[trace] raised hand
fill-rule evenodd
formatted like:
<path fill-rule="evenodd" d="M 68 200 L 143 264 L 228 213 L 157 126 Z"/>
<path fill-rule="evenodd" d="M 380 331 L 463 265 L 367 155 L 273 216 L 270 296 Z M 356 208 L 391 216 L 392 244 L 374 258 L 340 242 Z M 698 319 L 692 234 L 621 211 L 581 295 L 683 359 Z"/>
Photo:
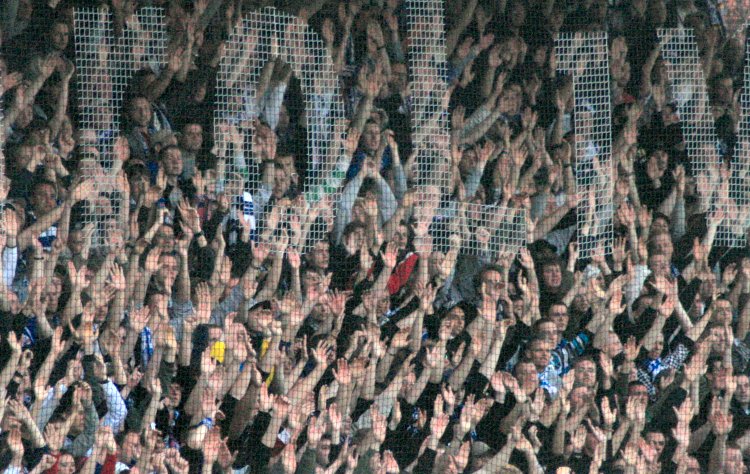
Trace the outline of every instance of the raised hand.
<path fill-rule="evenodd" d="M 330 343 L 326 341 L 320 341 L 314 350 L 311 350 L 311 354 L 313 358 L 318 365 L 327 365 L 328 361 L 328 353 L 332 348 Z"/>
<path fill-rule="evenodd" d="M 380 255 L 385 267 L 389 269 L 393 269 L 396 266 L 398 254 L 398 250 L 397 245 L 393 242 L 389 242 L 386 247 L 385 252 L 381 252 Z"/>
<path fill-rule="evenodd" d="M 601 412 L 603 424 L 610 427 L 613 426 L 615 420 L 617 415 L 617 409 L 615 403 L 615 407 L 611 407 L 608 397 L 604 397 L 601 403 Z"/>

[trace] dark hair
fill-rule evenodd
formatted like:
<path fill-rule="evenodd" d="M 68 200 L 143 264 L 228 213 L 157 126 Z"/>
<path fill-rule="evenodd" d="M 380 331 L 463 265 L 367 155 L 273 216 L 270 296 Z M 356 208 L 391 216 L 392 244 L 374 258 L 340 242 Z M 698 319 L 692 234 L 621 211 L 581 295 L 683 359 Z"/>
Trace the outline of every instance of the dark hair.
<path fill-rule="evenodd" d="M 574 360 L 572 365 L 574 367 L 584 362 L 590 362 L 596 366 L 597 365 L 595 360 L 594 359 L 591 355 L 584 355 L 579 357 Z"/>
<path fill-rule="evenodd" d="M 371 177 L 366 177 L 368 178 L 363 179 L 358 195 L 363 196 L 369 192 L 372 192 L 379 195 L 379 190 L 378 185 L 375 179 Z"/>
<path fill-rule="evenodd" d="M 541 325 L 546 323 L 550 323 L 555 324 L 554 320 L 549 317 L 546 317 L 546 316 L 541 318 L 534 322 L 532 326 L 532 330 L 536 333 Z"/>
<path fill-rule="evenodd" d="M 480 271 L 475 274 L 473 281 L 475 291 L 479 292 L 481 288 L 482 281 L 485 274 L 492 271 L 500 273 L 501 275 L 504 273 L 504 269 L 500 266 L 495 264 L 488 264 L 481 268 Z"/>
<path fill-rule="evenodd" d="M 653 214 L 652 218 L 652 222 L 657 219 L 661 219 L 667 222 L 668 225 L 671 225 L 671 221 L 669 217 L 665 214 L 661 212 L 657 211 L 656 210 Z"/>
<path fill-rule="evenodd" d="M 154 76 L 156 75 L 151 69 L 145 68 L 141 68 L 133 74 L 130 81 L 128 89 L 128 95 L 134 98 L 138 96 L 143 96 L 147 93 L 145 79 L 150 76 Z"/>
<path fill-rule="evenodd" d="M 344 228 L 343 232 L 342 233 L 342 237 L 348 236 L 350 234 L 358 230 L 367 228 L 366 227 L 364 223 L 353 221 L 347 224 Z"/>
<path fill-rule="evenodd" d="M 57 191 L 57 187 L 55 183 L 51 181 L 44 178 L 38 178 L 40 179 L 35 179 L 31 187 L 31 193 L 32 195 L 36 192 L 38 188 L 44 185 L 50 186 Z"/>
<path fill-rule="evenodd" d="M 561 306 L 565 307 L 566 311 L 569 309 L 567 304 L 565 302 L 561 301 L 557 301 L 552 303 L 546 308 L 545 314 L 548 318 L 551 308 L 554 306 Z"/>
<path fill-rule="evenodd" d="M 180 151 L 179 147 L 175 145 L 168 145 L 160 149 L 158 156 L 160 163 L 166 156 L 167 152 L 171 150 L 175 150 Z"/>
<path fill-rule="evenodd" d="M 562 271 L 563 267 L 562 262 L 559 257 L 555 254 L 556 255 L 547 255 L 539 261 L 539 266 L 540 270 L 552 265 L 558 266 Z"/>
<path fill-rule="evenodd" d="M 282 142 L 277 146 L 276 153 L 276 158 L 283 157 L 290 157 L 295 158 L 295 153 L 293 149 L 287 143 Z"/>
<path fill-rule="evenodd" d="M 547 343 L 548 339 L 544 337 L 538 335 L 534 335 L 528 342 L 525 347 L 525 350 L 528 350 L 532 344 L 539 342 Z"/>
<path fill-rule="evenodd" d="M 628 390 L 632 387 L 636 386 L 640 386 L 645 387 L 647 388 L 645 384 L 640 381 L 636 380 L 628 383 Z"/>
<path fill-rule="evenodd" d="M 150 104 L 149 100 L 145 95 L 141 94 L 132 94 L 127 98 L 126 109 L 125 107 L 126 110 L 130 108 L 135 101 L 139 99 L 142 99 L 146 101 Z"/>
<path fill-rule="evenodd" d="M 709 374 L 710 372 L 713 376 L 713 374 L 716 369 L 716 364 L 717 362 L 722 363 L 722 369 L 723 367 L 723 356 L 717 355 L 711 355 L 713 356 L 709 356 L 706 362 L 707 370 Z"/>

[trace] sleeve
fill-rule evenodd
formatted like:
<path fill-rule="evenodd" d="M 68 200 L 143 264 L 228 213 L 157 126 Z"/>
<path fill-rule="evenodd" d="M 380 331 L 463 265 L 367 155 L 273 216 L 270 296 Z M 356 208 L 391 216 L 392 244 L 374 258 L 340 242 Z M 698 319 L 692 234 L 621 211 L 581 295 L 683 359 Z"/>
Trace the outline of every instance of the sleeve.
<path fill-rule="evenodd" d="M 377 451 L 370 449 L 362 455 L 361 455 L 354 470 L 354 474 L 368 474 L 371 472 L 370 465 L 370 461 Z"/>
<path fill-rule="evenodd" d="M 362 177 L 358 175 L 351 180 L 345 186 L 338 203 L 334 227 L 334 241 L 339 244 L 344 229 L 351 219 L 351 213 L 354 201 L 359 191 L 362 184 Z"/>
<path fill-rule="evenodd" d="M 553 363 L 559 374 L 563 375 L 569 371 L 574 360 L 583 353 L 591 340 L 593 335 L 587 331 L 584 331 L 580 333 L 573 339 L 562 346 L 554 350 L 552 356 Z"/>
<path fill-rule="evenodd" d="M 398 204 L 396 198 L 387 182 L 380 176 L 376 176 L 376 181 L 378 185 L 379 193 L 378 200 L 378 204 L 381 220 L 381 225 L 388 221 L 396 211 Z"/>
<path fill-rule="evenodd" d="M 204 233 L 207 240 L 210 241 L 214 239 L 217 230 L 226 216 L 228 214 L 215 210 L 211 217 L 203 226 Z"/>
<path fill-rule="evenodd" d="M 98 416 L 93 403 L 90 403 L 85 409 L 85 419 L 83 432 L 74 438 L 71 448 L 71 454 L 75 457 L 81 457 L 85 455 L 87 451 L 93 447 L 98 423 Z"/>
<path fill-rule="evenodd" d="M 221 8 L 223 2 L 209 2 L 208 6 L 201 17 L 199 21 L 199 25 L 201 30 L 205 30 L 209 25 L 211 21 Z"/>
<path fill-rule="evenodd" d="M 676 369 L 680 368 L 689 355 L 690 351 L 684 344 L 680 343 L 679 345 L 664 358 L 662 362 L 667 366 L 672 369 Z"/>
<path fill-rule="evenodd" d="M 672 229 L 671 233 L 673 241 L 678 241 L 687 233 L 686 212 L 685 202 L 684 198 L 677 198 L 672 214 Z"/>
<path fill-rule="evenodd" d="M 279 120 L 279 116 L 283 100 L 287 87 L 286 83 L 282 83 L 267 90 L 261 102 L 260 107 L 262 111 L 262 114 L 271 129 L 276 130 Z"/>
<path fill-rule="evenodd" d="M 47 392 L 47 397 L 42 401 L 42 405 L 35 421 L 39 429 L 43 431 L 48 421 L 59 404 L 59 399 L 55 395 L 55 387 L 50 387 Z M 67 387 L 63 386 L 62 388 L 63 394 L 67 391 Z"/>
<path fill-rule="evenodd" d="M 220 303 L 213 309 L 210 322 L 218 325 L 223 326 L 226 315 L 238 309 L 243 297 L 241 285 L 236 285 L 232 290 L 229 296 Z"/>
<path fill-rule="evenodd" d="M 299 462 L 296 469 L 295 474 L 302 474 L 311 473 L 315 472 L 317 454 L 317 450 L 313 448 L 307 447 Z"/>
<path fill-rule="evenodd" d="M 465 68 L 468 64 L 476 58 L 476 54 L 473 49 L 467 56 L 457 63 L 447 63 L 448 74 L 447 81 L 450 82 L 459 79 Z"/>
<path fill-rule="evenodd" d="M 401 163 L 395 164 L 394 162 L 393 169 L 393 176 L 394 186 L 393 193 L 397 199 L 402 199 L 408 188 L 407 183 L 405 172 L 403 167 Z"/>
<path fill-rule="evenodd" d="M 100 470 L 98 470 L 97 474 L 116 474 L 117 456 L 114 454 L 108 454 L 105 459 L 104 464 L 102 465 Z"/>
<path fill-rule="evenodd" d="M 419 457 L 417 465 L 413 473 L 420 474 L 422 473 L 427 474 L 432 473 L 435 462 L 437 452 L 429 448 L 426 448 L 423 454 Z"/>
<path fill-rule="evenodd" d="M 169 387 L 176 376 L 177 372 L 177 364 L 174 362 L 169 362 L 162 360 L 158 373 L 158 377 L 160 381 L 162 387 Z"/>
<path fill-rule="evenodd" d="M 3 6 L 0 10 L 0 20 L 1 18 L 0 26 L 7 35 L 7 40 L 20 33 L 20 29 L 18 29 L 17 17 L 20 1 L 18 0 L 7 0 L 3 2 Z"/>
<path fill-rule="evenodd" d="M 650 374 L 643 369 L 639 367 L 637 370 L 637 380 L 646 387 L 649 394 L 652 399 L 656 396 L 656 388 L 652 382 Z"/>
<path fill-rule="evenodd" d="M 271 415 L 266 412 L 259 412 L 255 417 L 252 424 L 244 430 L 239 439 L 233 441 L 232 450 L 237 449 L 239 453 L 236 459 L 233 468 L 240 469 L 246 466 L 250 466 L 250 472 L 263 472 L 263 468 L 268 464 L 271 456 L 271 450 L 258 441 L 262 438 L 271 421 Z"/>
<path fill-rule="evenodd" d="M 270 201 L 272 193 L 272 189 L 267 185 L 263 184 L 259 190 L 253 195 L 253 206 L 256 222 L 258 222 L 262 216 L 263 211 L 269 201 Z"/>
<path fill-rule="evenodd" d="M 16 273 L 18 258 L 18 247 L 11 247 L 13 248 L 6 247 L 3 251 L 2 257 L 3 273 L 3 282 L 7 287 L 11 287 Z"/>
<path fill-rule="evenodd" d="M 480 106 L 468 119 L 465 126 L 462 131 L 461 138 L 464 139 L 472 134 L 474 128 L 481 124 L 485 120 L 490 117 L 492 113 L 492 109 L 490 108 L 488 102 Z"/>
<path fill-rule="evenodd" d="M 473 168 L 465 181 L 465 193 L 467 197 L 475 195 L 481 181 L 484 169 L 481 170 L 477 168 Z"/>
<path fill-rule="evenodd" d="M 400 42 L 396 41 L 391 41 L 390 39 L 386 41 L 386 45 L 387 51 L 389 56 L 393 62 L 403 63 L 406 62 L 406 58 L 402 48 Z"/>
<path fill-rule="evenodd" d="M 170 314 L 170 325 L 174 328 L 175 337 L 179 343 L 182 341 L 183 334 L 182 333 L 184 319 L 192 315 L 194 310 L 192 302 L 189 299 L 185 302 L 177 302 L 173 301 L 172 307 L 169 312 Z"/>
<path fill-rule="evenodd" d="M 115 385 L 110 381 L 108 381 L 102 385 L 108 410 L 102 420 L 102 425 L 111 427 L 112 431 L 116 434 L 122 429 L 127 413 L 127 408 L 125 403 Z"/>

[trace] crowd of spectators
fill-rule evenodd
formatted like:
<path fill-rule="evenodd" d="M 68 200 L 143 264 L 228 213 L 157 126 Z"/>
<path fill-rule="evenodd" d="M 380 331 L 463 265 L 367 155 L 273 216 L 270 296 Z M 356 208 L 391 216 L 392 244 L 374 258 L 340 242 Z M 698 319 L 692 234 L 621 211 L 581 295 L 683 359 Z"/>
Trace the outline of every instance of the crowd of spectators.
<path fill-rule="evenodd" d="M 302 89 L 287 63 L 272 57 L 257 96 L 276 107 L 258 106 L 253 146 L 257 175 L 248 177 L 259 233 L 222 181 L 218 133 L 237 140 L 237 129 L 214 125 L 217 71 L 229 34 L 245 12 L 273 3 L 247 0 L 2 0 L 0 7 L 0 78 L 3 94 L 4 176 L 0 176 L 2 279 L 0 283 L 0 466 L 4 473 L 338 473 L 745 472 L 750 450 L 750 248 L 724 248 L 713 242 L 726 215 L 749 212 L 715 198 L 709 175 L 697 173 L 686 151 L 678 102 L 668 84 L 656 28 L 685 26 L 694 30 L 724 162 L 735 159 L 744 48 L 722 24 L 715 0 L 445 0 L 447 67 L 450 119 L 449 190 L 419 186 L 418 146 L 412 142 L 408 23 L 403 0 L 278 1 L 277 7 L 303 18 L 319 31 L 331 55 L 351 117 L 341 145 L 352 161 L 339 192 L 311 204 L 302 197 L 309 163 Z M 609 32 L 613 139 L 614 239 L 593 258 L 578 258 L 577 194 L 572 77 L 557 74 L 553 42 L 558 31 Z M 136 5 L 164 7 L 169 41 L 166 64 L 143 63 L 125 91 L 112 163 L 102 164 L 100 142 L 83 125 L 73 41 L 73 8 L 98 7 L 117 35 L 133 27 Z M 461 213 L 477 204 L 526 209 L 528 243 L 520 249 L 489 246 L 488 230 Z M 454 220 L 441 228 L 448 238 L 432 239 L 435 221 Z M 325 239 L 313 238 L 324 214 Z M 729 178 L 726 164 L 708 174 Z M 468 240 L 481 244 L 467 253 Z"/>

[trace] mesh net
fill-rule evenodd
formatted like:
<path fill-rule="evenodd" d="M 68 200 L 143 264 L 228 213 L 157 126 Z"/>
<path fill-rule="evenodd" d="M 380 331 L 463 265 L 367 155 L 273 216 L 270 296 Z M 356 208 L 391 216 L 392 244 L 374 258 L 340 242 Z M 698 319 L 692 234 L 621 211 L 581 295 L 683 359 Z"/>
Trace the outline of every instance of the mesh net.
<path fill-rule="evenodd" d="M 5 125 L 0 128 L 0 180 L 2 180 L 3 186 L 8 186 L 8 182 L 6 179 L 6 161 L 5 150 L 6 138 Z M 5 94 L 4 85 L 5 77 L 8 71 L 4 72 L 0 72 L 0 98 Z M 4 117 L 3 104 L 0 104 L 0 124 L 5 124 Z"/>
<path fill-rule="evenodd" d="M 134 73 L 144 68 L 158 72 L 165 60 L 166 38 L 163 8 L 143 7 L 131 16 L 118 37 L 114 34 L 110 11 L 105 8 L 75 9 L 74 16 L 75 58 L 77 73 L 80 139 L 78 145 L 85 148 L 87 153 L 80 164 L 82 178 L 89 180 L 96 189 L 83 212 L 85 221 L 93 230 L 93 236 L 98 246 L 107 243 L 108 222 L 114 216 L 121 215 L 122 203 L 122 190 L 118 188 L 117 178 L 127 157 L 127 143 L 121 133 L 122 129 L 121 119 L 125 95 L 132 83 Z"/>
<path fill-rule="evenodd" d="M 750 257 L 747 249 L 750 54 L 735 30 L 746 2 L 573 2 L 438 0 L 274 2 L 278 6 L 253 9 L 244 1 L 147 2 L 163 9 L 120 0 L 95 9 L 88 0 L 0 3 L 0 161 L 2 212 L 0 223 L 0 470 L 5 472 L 276 473 L 462 473 L 747 472 L 750 389 Z"/>
<path fill-rule="evenodd" d="M 613 163 L 611 156 L 612 141 L 609 73 L 609 55 L 606 32 L 560 34 L 555 41 L 558 71 L 572 75 L 573 83 L 575 147 L 575 166 L 576 194 L 579 200 L 577 210 L 577 238 L 579 257 L 586 258 L 608 254 L 613 233 Z"/>
<path fill-rule="evenodd" d="M 450 149 L 447 104 L 445 100 L 448 87 L 447 81 L 444 12 L 444 2 L 433 0 L 409 0 L 405 5 L 407 14 L 409 41 L 408 56 L 412 89 L 411 99 L 412 103 L 411 117 L 413 142 L 416 152 L 417 180 L 424 186 L 437 186 L 444 192 L 448 192 L 449 182 L 449 171 L 446 158 L 450 155 Z"/>
<path fill-rule="evenodd" d="M 500 205 L 486 206 L 475 204 L 457 207 L 452 195 L 455 190 L 452 180 L 452 163 L 446 158 L 466 147 L 466 143 L 456 137 L 451 137 L 448 109 L 448 102 L 453 88 L 449 89 L 444 18 L 444 2 L 437 0 L 410 0 L 405 3 L 409 39 L 408 58 L 411 83 L 411 122 L 414 169 L 412 178 L 418 191 L 416 218 L 420 221 L 426 219 L 433 242 L 439 248 L 450 248 L 453 243 L 461 242 L 460 252 L 469 255 L 482 255 L 489 261 L 494 260 L 500 251 L 515 254 L 525 241 L 526 223 L 524 211 Z M 460 236 L 458 241 L 449 242 L 451 235 Z"/>
<path fill-rule="evenodd" d="M 326 239 L 329 223 L 333 221 L 332 206 L 320 208 L 321 200 L 335 201 L 349 161 L 343 149 L 346 129 L 343 100 L 331 58 L 319 34 L 298 18 L 272 7 L 249 13 L 235 28 L 227 43 L 220 65 L 216 104 L 217 154 L 224 167 L 216 173 L 220 191 L 224 189 L 232 204 L 233 212 L 244 217 L 254 232 L 268 240 L 276 229 L 288 228 L 293 240 L 304 243 L 303 231 L 309 244 Z M 310 159 L 298 160 L 288 149 L 282 152 L 291 162 L 288 166 L 295 169 L 293 186 L 304 192 L 298 199 L 284 204 L 282 212 L 266 212 L 282 197 L 274 194 L 273 156 L 279 152 L 274 134 L 281 114 L 291 113 L 288 103 L 293 93 L 300 95 L 304 103 L 298 112 L 305 115 L 306 149 L 299 150 Z M 286 94 L 291 72 L 298 77 L 299 90 Z M 257 130 L 257 123 L 262 124 L 263 130 Z"/>
<path fill-rule="evenodd" d="M 670 107 L 679 114 L 680 124 L 691 169 L 690 173 L 695 176 L 703 207 L 708 209 L 716 205 L 723 205 L 727 198 L 728 186 L 722 186 L 721 159 L 718 139 L 715 132 L 714 122 L 709 103 L 708 90 L 703 73 L 703 67 L 692 31 L 683 29 L 663 29 L 658 31 L 662 46 L 662 55 L 667 76 L 670 86 Z M 744 231 L 737 232 L 738 228 L 737 223 L 732 221 L 739 218 L 735 212 L 724 221 L 718 232 L 717 241 L 720 245 L 734 246 L 742 242 Z"/>
<path fill-rule="evenodd" d="M 744 65 L 743 86 L 739 99 L 739 103 L 734 106 L 738 108 L 738 128 L 736 145 L 725 152 L 725 157 L 730 160 L 729 170 L 731 174 L 721 176 L 725 182 L 721 190 L 725 192 L 724 219 L 720 228 L 718 238 L 723 237 L 721 230 L 731 236 L 726 245 L 741 248 L 747 246 L 747 229 L 750 222 L 750 215 L 747 209 L 750 202 L 750 189 L 748 159 L 750 151 L 750 99 L 748 93 L 750 82 L 750 64 L 747 45 L 745 51 L 746 55 Z"/>

